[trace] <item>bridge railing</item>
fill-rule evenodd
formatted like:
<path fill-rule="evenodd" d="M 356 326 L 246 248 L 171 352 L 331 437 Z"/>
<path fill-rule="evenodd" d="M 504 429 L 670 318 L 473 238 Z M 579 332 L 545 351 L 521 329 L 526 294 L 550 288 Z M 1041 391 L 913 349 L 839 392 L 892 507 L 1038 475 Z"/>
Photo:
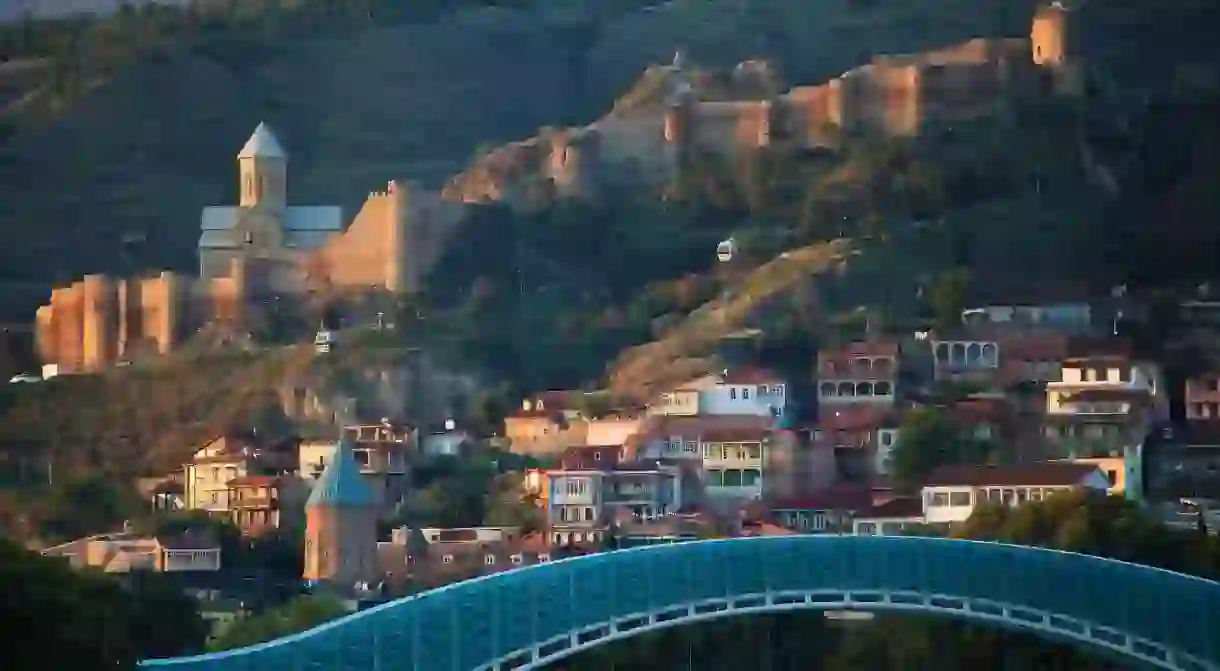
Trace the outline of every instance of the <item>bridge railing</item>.
<path fill-rule="evenodd" d="M 982 600 L 1045 612 L 1132 635 L 1203 660 L 1220 663 L 1220 584 L 1176 573 L 1079 554 L 1001 544 L 920 537 L 838 536 L 792 536 L 721 540 L 632 549 L 575 558 L 479 578 L 380 606 L 293 636 L 257 646 L 213 655 L 145 663 L 149 667 L 175 666 L 207 671 L 273 671 L 292 669 L 375 669 L 394 661 L 394 668 L 462 671 L 474 669 L 547 640 L 628 616 L 657 612 L 673 606 L 746 595 L 817 590 L 905 592 Z"/>

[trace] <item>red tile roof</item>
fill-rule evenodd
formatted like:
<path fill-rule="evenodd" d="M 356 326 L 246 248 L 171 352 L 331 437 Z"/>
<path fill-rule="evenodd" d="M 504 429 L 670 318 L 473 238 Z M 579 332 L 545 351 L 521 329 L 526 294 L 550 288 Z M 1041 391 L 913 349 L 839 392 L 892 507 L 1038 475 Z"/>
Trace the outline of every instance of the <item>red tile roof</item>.
<path fill-rule="evenodd" d="M 613 470 L 621 460 L 622 446 L 576 446 L 567 448 L 562 455 L 560 462 L 560 468 L 564 470 Z"/>
<path fill-rule="evenodd" d="M 242 486 L 259 486 L 263 487 L 272 486 L 278 486 L 282 483 L 282 479 L 278 476 L 264 475 L 248 475 L 229 480 L 226 484 L 231 487 Z"/>
<path fill-rule="evenodd" d="M 873 429 L 897 425 L 899 421 L 898 414 L 894 409 L 881 406 L 854 404 L 833 408 L 827 407 L 822 409 L 816 424 L 816 428 L 823 431 L 845 431 Z"/>
<path fill-rule="evenodd" d="M 779 500 L 771 505 L 771 510 L 864 510 L 873 508 L 873 493 L 872 488 L 867 486 L 855 487 L 842 486 L 824 489 L 805 496 Z"/>
<path fill-rule="evenodd" d="M 640 437 L 636 441 L 645 441 L 673 437 L 680 437 L 684 439 L 702 439 L 716 441 L 760 440 L 772 426 L 773 420 L 770 416 L 754 415 L 702 415 L 700 416 L 658 416 L 649 418 L 635 435 Z"/>
<path fill-rule="evenodd" d="M 858 513 L 856 518 L 911 518 L 923 516 L 922 500 L 917 497 L 898 497 L 874 506 L 867 510 Z"/>
<path fill-rule="evenodd" d="M 1065 462 L 1043 462 L 1039 463 L 1014 466 L 952 466 L 939 468 L 925 479 L 924 485 L 932 487 L 1023 486 L 1070 486 L 1078 484 L 1091 473 L 1097 471 L 1097 467 L 1093 465 Z"/>
<path fill-rule="evenodd" d="M 784 383 L 784 377 L 768 369 L 748 367 L 733 368 L 729 367 L 727 375 L 722 376 L 723 384 L 739 385 Z"/>
<path fill-rule="evenodd" d="M 1067 356 L 1069 339 L 1066 335 L 1051 333 L 1018 333 L 1002 337 L 1000 341 L 1000 356 L 1006 361 L 1022 361 L 1033 362 L 1060 361 Z"/>

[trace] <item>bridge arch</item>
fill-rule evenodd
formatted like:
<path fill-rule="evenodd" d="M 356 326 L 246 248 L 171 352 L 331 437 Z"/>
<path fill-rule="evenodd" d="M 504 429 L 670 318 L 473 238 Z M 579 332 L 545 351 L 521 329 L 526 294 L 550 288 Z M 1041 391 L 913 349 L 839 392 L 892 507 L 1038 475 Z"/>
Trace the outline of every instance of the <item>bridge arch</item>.
<path fill-rule="evenodd" d="M 1159 668 L 1181 671 L 1220 671 L 1220 583 L 1153 568 L 1074 553 L 994 543 L 922 537 L 840 536 L 790 536 L 718 540 L 639 548 L 570 559 L 483 577 L 391 602 L 299 634 L 255 646 L 208 655 L 143 662 L 146 668 L 176 667 L 182 671 L 286 671 L 290 670 L 467 671 L 537 668 L 582 650 L 657 628 L 740 613 L 770 612 L 802 608 L 939 613 L 996 626 L 1029 630 L 1049 638 L 1071 640 Z"/>

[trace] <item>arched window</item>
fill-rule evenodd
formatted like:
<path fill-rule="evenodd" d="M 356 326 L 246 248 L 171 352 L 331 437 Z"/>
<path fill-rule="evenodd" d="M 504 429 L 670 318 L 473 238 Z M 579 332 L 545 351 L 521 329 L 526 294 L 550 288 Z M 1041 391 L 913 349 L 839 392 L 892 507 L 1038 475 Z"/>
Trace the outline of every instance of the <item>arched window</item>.
<path fill-rule="evenodd" d="M 992 343 L 987 343 L 982 346 L 981 351 L 981 362 L 986 365 L 991 366 L 997 365 L 998 361 L 998 348 L 996 344 Z"/>
<path fill-rule="evenodd" d="M 935 358 L 937 362 L 943 364 L 950 363 L 951 350 L 949 344 L 945 343 L 940 343 L 936 345 L 935 354 Z"/>
<path fill-rule="evenodd" d="M 966 361 L 971 364 L 976 364 L 980 362 L 982 354 L 982 346 L 978 343 L 970 343 L 966 349 Z"/>
<path fill-rule="evenodd" d="M 874 387 L 872 383 L 868 382 L 862 382 L 857 385 L 856 390 L 856 396 L 863 397 L 873 396 L 874 392 Z"/>
<path fill-rule="evenodd" d="M 838 396 L 845 397 L 853 397 L 855 393 L 854 385 L 849 382 L 841 382 L 838 386 Z"/>
<path fill-rule="evenodd" d="M 953 343 L 951 350 L 951 363 L 955 365 L 963 365 L 966 361 L 966 348 L 964 344 L 960 343 Z"/>
<path fill-rule="evenodd" d="M 831 397 L 835 396 L 835 392 L 836 388 L 834 383 L 829 382 L 825 382 L 820 385 L 820 394 L 825 397 Z"/>
<path fill-rule="evenodd" d="M 876 383 L 874 387 L 874 394 L 878 396 L 887 396 L 892 394 L 891 384 L 888 382 L 882 381 Z"/>

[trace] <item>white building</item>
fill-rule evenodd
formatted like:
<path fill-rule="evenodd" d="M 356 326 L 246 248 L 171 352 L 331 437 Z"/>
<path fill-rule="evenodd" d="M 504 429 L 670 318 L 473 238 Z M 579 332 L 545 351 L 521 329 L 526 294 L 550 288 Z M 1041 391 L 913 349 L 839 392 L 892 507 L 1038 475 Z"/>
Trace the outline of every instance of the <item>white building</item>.
<path fill-rule="evenodd" d="M 940 525 L 959 523 L 968 519 L 978 505 L 986 502 L 999 503 L 1015 506 L 1030 501 L 1039 501 L 1056 493 L 1083 489 L 1105 495 L 1111 485 L 1107 477 L 1096 465 L 1066 462 L 1044 462 L 1011 467 L 971 466 L 942 468 L 930 475 L 921 489 L 924 520 L 927 524 Z"/>
<path fill-rule="evenodd" d="M 676 512 L 682 506 L 682 486 L 679 468 L 648 460 L 626 461 L 621 459 L 621 449 L 616 447 L 587 446 L 566 450 L 559 468 L 547 471 L 547 516 L 552 544 L 559 544 L 601 541 L 613 520 L 623 517 L 635 519 L 650 519 Z"/>
<path fill-rule="evenodd" d="M 1155 406 L 1165 404 L 1159 367 L 1151 363 L 1134 362 L 1125 357 L 1096 356 L 1071 358 L 1064 361 L 1061 370 L 1061 381 L 1048 383 L 1046 412 L 1050 415 L 1126 415 L 1131 413 L 1137 402 L 1150 402 Z"/>
<path fill-rule="evenodd" d="M 649 414 L 690 416 L 697 415 L 744 415 L 777 416 L 783 411 L 786 401 L 787 384 L 781 377 L 770 371 L 752 368 L 727 369 L 719 374 L 705 376 L 691 381 L 675 390 L 662 395 L 649 409 Z"/>

